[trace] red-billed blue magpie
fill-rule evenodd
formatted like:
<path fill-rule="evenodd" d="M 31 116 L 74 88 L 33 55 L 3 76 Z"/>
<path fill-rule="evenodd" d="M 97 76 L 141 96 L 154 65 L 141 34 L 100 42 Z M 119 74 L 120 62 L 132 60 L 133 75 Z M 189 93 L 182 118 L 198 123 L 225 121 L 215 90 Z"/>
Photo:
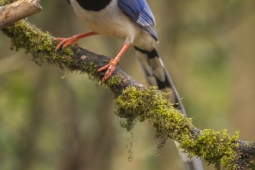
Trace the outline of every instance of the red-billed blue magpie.
<path fill-rule="evenodd" d="M 99 72 L 106 70 L 102 82 L 105 82 L 107 79 L 113 72 L 122 55 L 130 45 L 134 46 L 145 73 L 147 81 L 151 85 L 158 86 L 159 89 L 166 92 L 171 92 L 171 102 L 174 103 L 174 107 L 186 115 L 183 105 L 170 77 L 165 69 L 162 61 L 154 47 L 153 43 L 158 41 L 158 37 L 155 28 L 155 19 L 146 1 L 147 0 L 67 0 L 72 6 L 76 14 L 82 21 L 92 32 L 81 34 L 68 38 L 58 38 L 55 40 L 62 41 L 58 44 L 57 49 L 67 46 L 81 38 L 97 34 L 123 39 L 124 39 L 124 44 L 118 54 L 106 65 L 98 69 Z M 186 169 L 193 170 L 202 170 L 203 168 L 199 159 L 193 160 L 189 159 L 186 155 L 181 154 L 183 160 L 185 164 Z"/>

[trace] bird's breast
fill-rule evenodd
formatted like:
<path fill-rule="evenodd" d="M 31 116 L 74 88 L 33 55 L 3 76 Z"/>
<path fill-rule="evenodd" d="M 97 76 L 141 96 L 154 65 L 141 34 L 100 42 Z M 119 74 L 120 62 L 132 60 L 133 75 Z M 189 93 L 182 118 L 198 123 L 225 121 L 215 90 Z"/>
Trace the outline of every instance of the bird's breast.
<path fill-rule="evenodd" d="M 118 7 L 117 0 L 112 0 L 105 8 L 98 11 L 87 10 L 81 7 L 77 0 L 70 0 L 71 4 L 74 9 L 75 12 L 88 28 L 97 33 L 108 36 L 124 39 L 128 37 L 132 38 L 133 35 L 133 39 L 136 33 L 140 31 L 135 24 L 135 23 L 132 22 L 130 18 L 125 15 Z"/>
<path fill-rule="evenodd" d="M 70 2 L 74 10 L 77 15 L 88 28 L 94 32 L 95 32 L 102 35 L 113 37 L 121 39 L 125 39 L 125 43 L 130 43 L 142 49 L 152 49 L 152 42 L 153 40 L 150 34 L 144 32 L 140 29 L 138 27 L 128 16 L 126 16 L 118 6 L 118 4 L 117 0 L 111 0 L 111 2 L 104 8 L 98 11 L 87 10 L 85 9 L 77 2 L 79 0 L 70 0 Z"/>

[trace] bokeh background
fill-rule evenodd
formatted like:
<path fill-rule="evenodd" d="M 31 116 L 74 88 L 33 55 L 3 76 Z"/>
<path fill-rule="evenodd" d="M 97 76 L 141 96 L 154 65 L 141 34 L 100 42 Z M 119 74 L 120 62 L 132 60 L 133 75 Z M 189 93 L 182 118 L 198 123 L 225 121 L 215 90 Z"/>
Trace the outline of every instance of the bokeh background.
<path fill-rule="evenodd" d="M 121 170 L 185 170 L 179 158 L 173 142 L 169 140 L 160 156 L 155 156 L 157 142 L 154 138 L 154 132 L 152 128 L 147 122 L 137 123 L 132 134 L 119 126 L 121 119 L 114 115 L 114 106 L 113 97 L 109 92 L 88 79 L 87 75 L 72 73 L 64 77 L 65 73 L 56 68 L 47 65 L 39 66 L 29 60 L 30 55 L 21 50 L 17 52 L 10 50 L 10 40 L 0 32 L 0 170 Z M 189 117 L 193 118 L 194 125 L 201 129 L 212 129 L 216 130 L 227 129 L 230 134 L 240 130 L 240 140 L 253 140 L 255 136 L 255 104 L 255 32 L 255 1 L 249 0 L 216 0 L 212 1 L 198 0 L 191 1 L 185 0 L 162 0 L 158 1 L 148 0 L 157 22 L 157 29 L 160 41 L 157 48 L 182 98 Z M 70 5 L 64 0 L 42 0 L 43 11 L 27 19 L 43 30 L 48 32 L 57 37 L 66 37 L 88 31 L 74 13 Z M 124 41 L 101 36 L 94 36 L 79 41 L 81 46 L 94 52 L 110 56 L 115 56 Z M 121 60 L 120 67 L 141 82 L 146 83 L 141 69 L 133 49 L 131 47 Z M 132 154 L 134 161 L 128 162 L 130 144 L 132 140 Z M 205 165 L 205 170 L 213 170 L 213 166 Z"/>

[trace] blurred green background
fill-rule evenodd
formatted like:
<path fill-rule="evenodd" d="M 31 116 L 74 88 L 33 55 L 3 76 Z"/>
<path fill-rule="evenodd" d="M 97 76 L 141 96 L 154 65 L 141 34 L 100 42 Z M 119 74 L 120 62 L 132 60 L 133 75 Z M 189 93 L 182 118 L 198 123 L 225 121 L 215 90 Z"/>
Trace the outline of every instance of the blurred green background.
<path fill-rule="evenodd" d="M 65 73 L 56 68 L 47 65 L 39 66 L 29 60 L 30 55 L 21 50 L 17 52 L 10 50 L 10 40 L 0 32 L 0 170 L 121 170 L 185 170 L 179 158 L 173 142 L 169 140 L 160 156 L 155 156 L 157 140 L 154 139 L 154 132 L 152 128 L 147 122 L 137 123 L 133 133 L 134 137 L 119 125 L 121 119 L 114 115 L 114 108 L 113 97 L 109 92 L 88 79 L 87 75 L 71 74 L 62 79 Z M 249 0 L 216 0 L 212 1 L 198 0 L 191 1 L 185 0 L 164 0 L 158 1 L 148 0 L 157 22 L 157 29 L 160 41 L 157 48 L 182 98 L 189 117 L 193 118 L 195 126 L 200 129 L 209 129 L 220 130 L 226 128 L 231 135 L 235 131 L 240 130 L 240 140 L 254 140 L 255 96 L 255 1 Z M 58 0 L 50 1 L 42 0 L 43 11 L 27 19 L 43 30 L 48 31 L 56 37 L 67 37 L 88 31 L 75 15 L 70 5 L 64 0 Z M 81 46 L 94 52 L 110 56 L 115 56 L 124 41 L 101 36 L 94 36 L 79 41 Z M 120 67 L 138 80 L 146 84 L 141 68 L 136 58 L 134 51 L 131 47 L 121 60 Z M 130 144 L 131 139 L 134 161 L 128 162 L 128 150 L 125 146 Z M 215 169 L 211 166 L 205 166 L 205 170 Z"/>

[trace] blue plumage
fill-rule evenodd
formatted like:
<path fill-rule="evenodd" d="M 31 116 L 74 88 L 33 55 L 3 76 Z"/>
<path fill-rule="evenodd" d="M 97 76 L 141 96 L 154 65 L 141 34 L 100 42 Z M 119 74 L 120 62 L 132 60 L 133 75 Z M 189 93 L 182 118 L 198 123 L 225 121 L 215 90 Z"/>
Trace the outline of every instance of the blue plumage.
<path fill-rule="evenodd" d="M 158 39 L 156 31 L 154 27 L 155 26 L 155 22 L 154 17 L 146 1 L 147 0 L 118 0 L 118 4 L 119 8 L 137 24 L 140 29 L 152 35 L 153 38 L 157 41 Z"/>

